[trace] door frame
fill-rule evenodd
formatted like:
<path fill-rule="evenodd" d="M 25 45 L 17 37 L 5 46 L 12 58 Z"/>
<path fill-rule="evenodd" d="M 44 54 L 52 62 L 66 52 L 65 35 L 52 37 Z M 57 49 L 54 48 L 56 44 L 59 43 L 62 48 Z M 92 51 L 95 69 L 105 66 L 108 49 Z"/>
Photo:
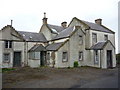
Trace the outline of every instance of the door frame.
<path fill-rule="evenodd" d="M 21 67 L 22 65 L 22 51 L 13 51 L 13 67 Z M 16 53 L 19 52 L 20 54 L 20 66 L 14 66 L 15 64 L 15 55 L 14 57 L 15 53 Z"/>
<path fill-rule="evenodd" d="M 107 58 L 106 62 L 107 60 L 107 68 L 112 68 L 113 66 L 113 59 L 112 54 L 112 50 L 107 50 L 106 55 L 107 53 L 106 58 L 107 56 L 106 60 Z M 109 57 L 110 59 L 108 63 L 108 52 L 109 53 Z"/>

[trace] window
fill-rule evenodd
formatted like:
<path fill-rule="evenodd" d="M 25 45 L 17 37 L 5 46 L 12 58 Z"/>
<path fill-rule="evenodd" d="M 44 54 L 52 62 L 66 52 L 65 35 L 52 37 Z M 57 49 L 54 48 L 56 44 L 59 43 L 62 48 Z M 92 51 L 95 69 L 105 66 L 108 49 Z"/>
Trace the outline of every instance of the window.
<path fill-rule="evenodd" d="M 29 54 L 29 58 L 32 59 L 40 59 L 40 52 L 30 52 Z"/>
<path fill-rule="evenodd" d="M 12 48 L 12 41 L 5 41 L 5 48 Z"/>
<path fill-rule="evenodd" d="M 104 35 L 104 40 L 107 41 L 108 39 L 108 35 Z"/>
<path fill-rule="evenodd" d="M 5 53 L 3 57 L 3 62 L 9 62 L 10 60 L 10 54 L 9 53 Z"/>
<path fill-rule="evenodd" d="M 97 43 L 97 34 L 96 33 L 92 33 L 92 44 L 95 45 L 93 44 Z"/>
<path fill-rule="evenodd" d="M 79 36 L 79 44 L 82 45 L 83 43 L 83 36 Z"/>
<path fill-rule="evenodd" d="M 83 60 L 83 52 L 79 52 L 79 59 L 80 61 Z"/>
<path fill-rule="evenodd" d="M 63 62 L 66 62 L 68 58 L 67 57 L 67 52 L 63 52 L 62 58 Z"/>
<path fill-rule="evenodd" d="M 98 54 L 98 50 L 95 50 L 94 53 L 94 58 L 95 64 L 98 64 L 99 59 Z"/>

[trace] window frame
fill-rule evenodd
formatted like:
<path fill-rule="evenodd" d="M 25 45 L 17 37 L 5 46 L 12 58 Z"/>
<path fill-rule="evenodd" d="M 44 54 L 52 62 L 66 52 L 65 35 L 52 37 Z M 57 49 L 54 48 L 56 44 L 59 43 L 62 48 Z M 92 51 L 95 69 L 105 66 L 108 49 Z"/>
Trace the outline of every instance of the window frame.
<path fill-rule="evenodd" d="M 40 60 L 40 52 L 29 52 L 29 59 L 36 60 Z M 39 58 L 37 57 L 36 59 L 36 53 L 39 53 Z"/>
<path fill-rule="evenodd" d="M 99 54 L 98 50 L 94 50 L 94 64 L 99 64 Z"/>
<path fill-rule="evenodd" d="M 78 57 L 79 61 L 83 61 L 83 56 L 83 51 L 79 51 L 79 55 L 78 53 L 79 56 Z M 80 54 L 81 56 L 82 58 L 80 58 Z M 81 54 L 82 54 L 82 55 L 81 55 Z"/>
<path fill-rule="evenodd" d="M 82 45 L 83 45 L 83 36 L 81 35 L 79 35 L 79 44 Z"/>
<path fill-rule="evenodd" d="M 108 36 L 106 33 L 104 36 L 104 40 L 107 41 L 108 40 Z M 105 39 L 107 38 L 107 40 Z M 107 36 L 107 37 L 106 37 L 106 36 Z"/>
<path fill-rule="evenodd" d="M 3 53 L 3 63 L 9 63 L 10 61 L 10 53 Z M 8 55 L 8 60 L 5 60 L 5 55 Z"/>
<path fill-rule="evenodd" d="M 9 48 L 7 49 L 12 48 L 12 41 L 8 40 L 5 40 L 5 45 L 4 46 L 6 49 Z"/>
<path fill-rule="evenodd" d="M 93 44 L 97 43 L 97 37 L 97 33 L 92 33 L 92 45 Z M 94 38 L 93 37 L 95 34 L 96 38 L 96 39 Z"/>
<path fill-rule="evenodd" d="M 62 62 L 67 62 L 68 60 L 68 52 L 67 51 L 63 51 L 62 54 Z M 64 58 L 64 54 L 66 53 L 66 58 Z"/>

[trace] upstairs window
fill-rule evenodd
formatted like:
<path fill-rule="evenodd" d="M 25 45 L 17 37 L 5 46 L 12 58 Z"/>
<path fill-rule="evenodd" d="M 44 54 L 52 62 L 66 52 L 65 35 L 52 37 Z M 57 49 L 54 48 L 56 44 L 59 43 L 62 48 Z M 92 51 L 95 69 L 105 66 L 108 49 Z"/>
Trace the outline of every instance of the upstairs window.
<path fill-rule="evenodd" d="M 12 41 L 5 41 L 5 48 L 12 48 Z"/>
<path fill-rule="evenodd" d="M 68 58 L 68 56 L 67 52 L 63 52 L 62 56 L 62 60 L 63 62 L 67 62 Z"/>
<path fill-rule="evenodd" d="M 82 45 L 83 43 L 83 36 L 80 35 L 79 38 L 79 44 Z"/>
<path fill-rule="evenodd" d="M 108 35 L 104 35 L 104 40 L 107 41 L 108 39 Z"/>
<path fill-rule="evenodd" d="M 92 44 L 95 45 L 93 44 L 97 43 L 97 34 L 96 33 L 92 33 Z"/>

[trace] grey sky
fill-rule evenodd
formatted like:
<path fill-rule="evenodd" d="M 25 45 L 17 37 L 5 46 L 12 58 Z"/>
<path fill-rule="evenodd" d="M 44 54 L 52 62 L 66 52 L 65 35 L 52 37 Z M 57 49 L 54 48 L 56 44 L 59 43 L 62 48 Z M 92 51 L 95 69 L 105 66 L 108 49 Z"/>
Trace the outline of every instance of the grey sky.
<path fill-rule="evenodd" d="M 102 18 L 103 20 L 103 25 L 105 25 L 109 28 L 116 32 L 116 47 L 118 47 L 117 35 L 118 31 L 118 1 L 120 0 L 0 0 L 1 5 L 0 6 L 0 28 L 4 27 L 5 25 L 10 24 L 10 20 L 13 19 L 13 28 L 14 26 L 17 30 L 24 31 L 30 31 L 37 32 L 39 31 L 42 24 L 43 12 L 45 12 L 47 13 L 48 23 L 58 25 L 60 25 L 62 21 L 67 21 L 69 25 L 69 23 L 73 17 L 76 17 L 82 20 L 91 21 L 89 22 L 94 22 L 94 20 L 98 18 Z"/>

